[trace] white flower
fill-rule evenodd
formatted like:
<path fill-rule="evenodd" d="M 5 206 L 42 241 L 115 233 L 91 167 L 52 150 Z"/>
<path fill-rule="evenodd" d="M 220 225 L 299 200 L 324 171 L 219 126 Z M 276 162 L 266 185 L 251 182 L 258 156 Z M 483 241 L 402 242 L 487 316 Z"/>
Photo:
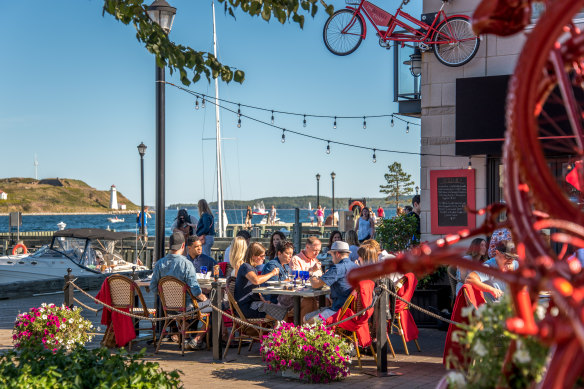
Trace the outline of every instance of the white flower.
<path fill-rule="evenodd" d="M 66 324 L 62 324 L 60 328 L 62 329 L 66 329 L 66 327 L 67 329 Z"/>
<path fill-rule="evenodd" d="M 451 338 L 452 342 L 457 343 L 461 342 L 460 341 L 460 337 L 459 336 L 461 333 L 461 331 L 453 331 Z"/>
<path fill-rule="evenodd" d="M 466 386 L 466 380 L 465 376 L 461 373 L 459 372 L 449 372 L 446 378 L 447 378 L 449 384 L 454 388 L 462 388 Z"/>
<path fill-rule="evenodd" d="M 478 356 L 483 357 L 487 354 L 487 351 L 483 344 L 482 344 L 480 340 L 477 340 L 477 341 L 473 347 L 473 350 Z"/>
<path fill-rule="evenodd" d="M 98 331 L 96 332 L 101 332 L 102 330 L 102 329 L 99 325 L 96 330 Z"/>
<path fill-rule="evenodd" d="M 479 306 L 476 312 L 476 315 L 479 317 L 481 317 L 486 310 L 487 310 L 488 304 L 483 304 Z"/>
<path fill-rule="evenodd" d="M 518 363 L 523 364 L 527 364 L 527 363 L 531 362 L 531 358 L 527 350 L 523 349 L 519 349 L 514 353 L 513 358 L 513 360 Z"/>
<path fill-rule="evenodd" d="M 542 306 L 543 305 L 538 304 L 536 309 L 535 314 L 538 320 L 543 320 L 544 316 L 545 318 L 546 311 L 546 307 Z"/>
<path fill-rule="evenodd" d="M 47 304 L 43 302 L 41 305 L 41 307 L 46 307 L 47 305 Z"/>
<path fill-rule="evenodd" d="M 71 317 L 69 320 L 69 323 L 73 323 L 74 321 L 73 317 L 72 319 Z"/>
<path fill-rule="evenodd" d="M 461 309 L 461 316 L 464 317 L 470 317 L 475 309 L 474 306 L 470 305 L 472 306 L 465 307 Z"/>
<path fill-rule="evenodd" d="M 47 315 L 42 315 L 42 319 L 45 320 L 47 319 Z"/>

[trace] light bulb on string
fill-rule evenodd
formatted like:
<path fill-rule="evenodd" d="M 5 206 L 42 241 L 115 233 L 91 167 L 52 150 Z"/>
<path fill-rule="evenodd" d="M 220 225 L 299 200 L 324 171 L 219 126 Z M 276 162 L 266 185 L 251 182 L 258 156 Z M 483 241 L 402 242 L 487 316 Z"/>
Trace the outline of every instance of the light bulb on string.
<path fill-rule="evenodd" d="M 271 114 L 271 124 L 274 124 L 274 112 L 272 109 Z"/>
<path fill-rule="evenodd" d="M 372 157 L 373 163 L 375 163 L 377 162 L 376 155 L 376 151 L 374 148 L 373 153 L 373 159 Z"/>
<path fill-rule="evenodd" d="M 242 116 L 241 115 L 240 104 L 238 104 L 238 117 Z"/>
<path fill-rule="evenodd" d="M 198 97 L 196 98 L 195 109 L 198 110 L 199 108 L 199 104 Z"/>
<path fill-rule="evenodd" d="M 202 99 L 201 107 L 204 109 L 206 107 L 205 102 L 205 97 L 203 94 Z"/>
<path fill-rule="evenodd" d="M 366 118 L 364 115 L 363 120 L 363 129 L 366 129 Z"/>
<path fill-rule="evenodd" d="M 394 125 L 394 119 L 392 114 L 391 118 L 391 122 L 390 123 L 391 127 L 394 127 L 395 123 Z"/>
<path fill-rule="evenodd" d="M 240 128 L 241 128 L 241 118 L 238 118 L 237 127 Z"/>
<path fill-rule="evenodd" d="M 330 154 L 331 150 L 330 149 L 330 141 L 327 141 L 327 143 L 326 154 Z"/>
<path fill-rule="evenodd" d="M 285 129 L 283 129 L 281 140 L 282 143 L 285 143 Z"/>
<path fill-rule="evenodd" d="M 334 118 L 333 129 L 336 129 L 337 127 L 337 117 L 335 116 Z"/>
<path fill-rule="evenodd" d="M 469 155 L 468 161 L 468 165 L 467 169 L 470 170 L 472 169 L 472 165 L 471 158 Z"/>
<path fill-rule="evenodd" d="M 406 133 L 409 133 L 410 127 L 409 129 L 409 124 L 408 122 L 406 129 Z"/>
<path fill-rule="evenodd" d="M 306 127 L 307 126 L 306 115 L 304 115 L 303 122 L 303 127 Z"/>

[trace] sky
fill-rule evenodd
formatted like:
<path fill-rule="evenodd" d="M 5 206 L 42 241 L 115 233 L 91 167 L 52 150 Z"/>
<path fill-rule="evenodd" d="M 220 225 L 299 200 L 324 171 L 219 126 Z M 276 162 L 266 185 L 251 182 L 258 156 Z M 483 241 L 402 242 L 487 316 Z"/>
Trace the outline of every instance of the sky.
<path fill-rule="evenodd" d="M 79 179 L 100 190 L 108 190 L 112 184 L 135 204 L 140 202 L 140 160 L 136 146 L 143 141 L 147 146 L 145 161 L 145 203 L 155 204 L 155 58 L 136 40 L 134 27 L 124 25 L 109 15 L 102 16 L 102 0 L 21 0 L 3 3 L 4 15 L 14 15 L 1 22 L 3 59 L 0 63 L 0 177 L 35 177 L 34 160 L 36 154 L 39 179 L 57 177 Z M 219 82 L 219 94 L 222 99 L 281 111 L 336 116 L 367 116 L 397 112 L 397 104 L 393 102 L 393 54 L 380 46 L 370 24 L 367 38 L 353 54 L 341 57 L 330 54 L 323 43 L 322 30 L 328 16 L 321 7 L 314 19 L 307 15 L 304 30 L 292 21 L 283 25 L 275 20 L 267 22 L 237 10 L 235 19 L 225 13 L 219 4 L 216 17 L 220 62 L 246 72 L 244 84 Z M 335 197 L 382 197 L 378 186 L 385 183 L 384 175 L 394 160 L 398 162 L 419 186 L 419 156 L 377 152 L 377 163 L 372 163 L 372 152 L 333 144 L 329 156 L 324 142 L 287 134 L 285 143 L 281 142 L 282 131 L 243 119 L 241 128 L 237 128 L 237 115 L 221 111 L 224 198 L 244 200 L 267 196 L 316 195 L 316 173 L 321 173 L 320 195 L 331 196 L 331 172 L 336 172 Z M 166 86 L 166 203 L 195 203 L 201 198 L 216 201 L 215 110 L 211 103 L 196 111 L 194 98 L 186 92 Z M 412 125 L 408 134 L 400 121 L 391 128 L 388 118 L 367 120 L 367 128 L 363 130 L 363 120 L 339 120 L 334 130 L 331 119 L 308 118 L 304 128 L 301 118 L 275 114 L 275 124 L 297 131 L 328 139 L 369 147 L 414 152 L 420 152 L 420 126 Z M 173 41 L 204 51 L 213 52 L 211 0 L 170 0 L 177 11 L 170 37 Z M 204 79 L 188 89 L 213 96 L 215 87 Z M 241 109 L 242 113 L 270 122 L 270 113 Z M 420 15 L 419 4 L 409 4 L 405 10 L 413 15 Z M 180 85 L 179 78 L 167 72 L 166 80 Z M 338 9 L 345 4 L 337 0 L 332 3 Z"/>

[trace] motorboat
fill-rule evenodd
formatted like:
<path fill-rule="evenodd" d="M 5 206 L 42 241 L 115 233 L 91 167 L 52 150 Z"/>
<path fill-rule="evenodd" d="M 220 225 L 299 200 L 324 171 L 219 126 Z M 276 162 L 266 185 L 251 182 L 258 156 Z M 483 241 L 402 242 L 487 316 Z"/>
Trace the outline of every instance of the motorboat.
<path fill-rule="evenodd" d="M 98 275 L 107 273 L 132 272 L 134 266 L 136 271 L 144 271 L 149 269 L 144 266 L 125 261 L 120 253 L 120 249 L 133 247 L 127 243 L 124 247 L 124 241 L 131 241 L 133 245 L 137 236 L 131 232 L 117 232 L 100 229 L 79 228 L 56 231 L 53 235 L 51 244 L 42 247 L 31 255 L 9 255 L 0 257 L 0 285 L 13 283 L 19 281 L 30 281 L 63 278 L 67 273 L 67 269 L 72 268 L 74 276 L 85 276 Z"/>
<path fill-rule="evenodd" d="M 251 212 L 255 215 L 268 215 L 268 211 L 266 211 L 263 201 L 260 201 L 253 206 L 253 212 Z"/>
<path fill-rule="evenodd" d="M 123 222 L 126 220 L 123 218 L 119 218 L 116 216 L 114 217 L 110 217 L 109 216 L 108 221 L 112 223 L 118 223 Z"/>
<path fill-rule="evenodd" d="M 264 224 L 262 225 L 268 224 L 268 217 L 266 216 L 264 216 L 259 223 L 260 225 Z M 274 221 L 274 224 L 279 224 L 280 222 L 280 218 L 278 217 L 276 217 Z"/>

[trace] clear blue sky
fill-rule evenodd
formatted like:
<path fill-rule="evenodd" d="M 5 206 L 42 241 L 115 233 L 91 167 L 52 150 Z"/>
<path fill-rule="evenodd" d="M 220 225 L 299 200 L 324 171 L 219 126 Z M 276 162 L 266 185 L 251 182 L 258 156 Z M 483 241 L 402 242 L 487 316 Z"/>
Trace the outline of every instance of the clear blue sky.
<path fill-rule="evenodd" d="M 0 153 L 0 177 L 34 177 L 33 157 L 37 153 L 39 178 L 62 177 L 81 179 L 97 189 L 106 190 L 113 184 L 136 204 L 140 198 L 139 156 L 136 147 L 142 140 L 148 147 L 145 159 L 146 204 L 155 203 L 155 129 L 154 58 L 136 40 L 134 26 L 125 26 L 108 15 L 102 17 L 102 0 L 76 0 L 30 1 L 3 2 L 4 20 L 1 24 L 3 59 L 0 63 L 0 129 L 2 149 Z M 367 38 L 356 52 L 346 57 L 337 57 L 328 52 L 322 40 L 322 28 L 328 16 L 321 7 L 314 20 L 308 16 L 303 31 L 294 23 L 265 22 L 238 11 L 236 19 L 224 14 L 220 5 L 217 14 L 219 60 L 247 72 L 244 84 L 220 84 L 221 98 L 278 110 L 330 115 L 370 115 L 396 112 L 398 107 L 393 101 L 393 54 L 380 47 L 371 27 Z M 419 157 L 378 152 L 375 165 L 370 151 L 332 145 L 331 155 L 325 153 L 326 143 L 288 134 L 285 143 L 281 144 L 281 131 L 244 120 L 242 128 L 236 128 L 236 115 L 225 112 L 221 116 L 223 142 L 225 199 L 250 199 L 260 197 L 316 194 L 315 173 L 321 173 L 321 194 L 331 196 L 330 173 L 336 171 L 335 196 L 380 197 L 379 187 L 389 164 L 398 160 L 419 186 Z M 194 99 L 186 93 L 166 86 L 166 203 L 195 202 L 202 197 L 215 201 L 215 142 L 201 140 L 215 136 L 214 108 L 208 103 L 206 110 L 194 110 Z M 399 122 L 391 129 L 388 119 L 368 119 L 365 131 L 361 120 L 339 121 L 337 130 L 333 129 L 331 120 L 308 119 L 308 127 L 302 128 L 302 117 L 293 118 L 276 115 L 276 122 L 284 127 L 344 142 L 373 147 L 419 152 L 420 126 L 411 126 L 409 134 Z M 212 51 L 211 0 L 169 0 L 178 9 L 171 35 L 173 40 L 200 50 Z M 214 86 L 204 80 L 188 88 L 210 95 L 214 95 Z M 405 10 L 419 16 L 419 4 L 411 4 Z M 246 111 L 250 115 L 269 120 L 269 114 Z M 167 74 L 167 80 L 180 84 L 178 78 Z M 334 1 L 335 8 L 344 7 L 344 1 Z"/>

